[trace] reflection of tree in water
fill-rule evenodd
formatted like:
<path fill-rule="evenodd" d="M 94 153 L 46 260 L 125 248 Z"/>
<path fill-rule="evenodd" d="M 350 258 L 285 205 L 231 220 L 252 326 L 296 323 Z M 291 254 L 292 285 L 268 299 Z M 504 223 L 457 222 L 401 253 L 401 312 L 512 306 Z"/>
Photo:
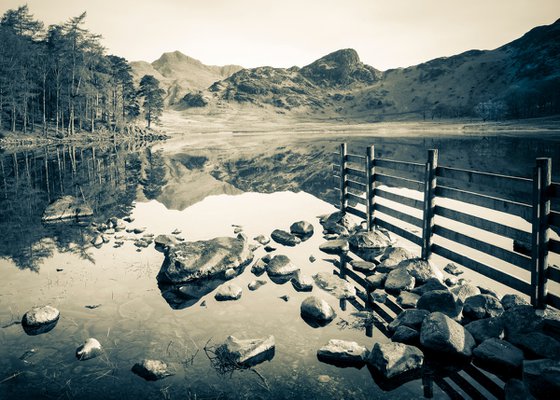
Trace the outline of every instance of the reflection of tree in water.
<path fill-rule="evenodd" d="M 143 190 L 144 194 L 148 200 L 156 199 L 162 192 L 162 188 L 167 182 L 165 179 L 165 165 L 161 149 L 153 153 L 150 149 L 146 149 L 147 159 L 147 164 L 145 170 L 145 175 L 146 177 L 143 181 Z"/>
<path fill-rule="evenodd" d="M 81 226 L 74 222 L 42 224 L 41 217 L 44 209 L 52 201 L 64 195 L 70 195 L 85 199 L 94 210 L 95 219 L 103 221 L 112 216 L 121 217 L 126 213 L 135 197 L 140 172 L 141 162 L 138 154 L 131 149 L 117 146 L 80 148 L 72 146 L 58 147 L 32 150 L 0 156 L 0 238 L 0 257 L 10 257 L 19 268 L 37 271 L 43 260 L 51 256 L 55 250 L 77 254 L 80 258 L 94 261 L 88 251 L 93 232 L 92 228 Z"/>

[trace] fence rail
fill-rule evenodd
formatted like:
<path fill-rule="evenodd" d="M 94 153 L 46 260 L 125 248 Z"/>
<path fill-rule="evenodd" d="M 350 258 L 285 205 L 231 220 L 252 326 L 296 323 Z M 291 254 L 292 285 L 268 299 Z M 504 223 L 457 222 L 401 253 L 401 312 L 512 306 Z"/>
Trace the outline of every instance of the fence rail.
<path fill-rule="evenodd" d="M 560 256 L 560 240 L 549 237 L 550 228 L 560 234 L 560 183 L 551 182 L 551 160 L 547 158 L 538 158 L 530 178 L 477 171 L 438 165 L 438 150 L 429 150 L 426 164 L 374 157 L 374 146 L 368 147 L 365 156 L 347 153 L 346 143 L 341 145 L 333 166 L 334 176 L 339 185 L 338 189 L 340 197 L 339 209 L 365 219 L 370 231 L 376 224 L 422 247 L 422 258 L 428 259 L 435 254 L 462 265 L 503 284 L 530 296 L 533 307 L 544 308 L 547 304 L 560 309 L 560 294 L 548 292 L 548 281 L 560 284 L 560 267 L 548 265 L 549 252 Z M 464 203 L 523 219 L 532 224 L 531 232 L 483 217 L 476 211 L 464 211 Z M 508 239 L 529 249 L 529 255 L 521 253 L 512 245 L 511 249 L 504 248 L 504 241 L 496 242 L 476 237 L 472 232 L 465 233 L 441 223 L 441 218 Z M 488 261 L 482 262 L 475 256 L 465 255 L 454 249 L 457 244 L 506 263 L 511 266 L 507 271 L 488 265 Z M 421 229 L 421 236 L 394 223 L 393 218 Z M 422 212 L 421 219 L 398 206 L 405 206 Z M 530 282 L 520 278 L 530 272 Z M 442 243 L 439 238 L 452 243 L 452 246 Z M 408 193 L 399 189 L 412 190 L 418 194 Z"/>

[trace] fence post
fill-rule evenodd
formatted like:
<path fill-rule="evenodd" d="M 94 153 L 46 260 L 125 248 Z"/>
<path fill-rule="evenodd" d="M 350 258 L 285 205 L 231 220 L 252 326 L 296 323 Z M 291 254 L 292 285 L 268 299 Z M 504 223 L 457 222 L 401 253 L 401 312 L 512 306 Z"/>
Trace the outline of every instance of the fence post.
<path fill-rule="evenodd" d="M 375 174 L 374 161 L 374 146 L 372 145 L 367 148 L 365 163 L 366 177 L 366 214 L 367 230 L 372 232 L 373 226 L 374 198 L 375 182 L 374 178 Z"/>
<path fill-rule="evenodd" d="M 347 150 L 346 143 L 342 143 L 340 146 L 340 154 L 339 158 L 340 172 L 340 212 L 344 215 L 346 208 L 347 187 L 346 182 L 346 172 L 347 164 L 346 160 Z"/>
<path fill-rule="evenodd" d="M 433 227 L 435 201 L 436 176 L 436 172 L 438 157 L 438 149 L 432 149 L 428 151 L 428 160 L 426 164 L 425 174 L 424 189 L 423 218 L 422 241 L 422 251 L 421 256 L 423 260 L 428 260 L 431 253 L 431 242 Z"/>
<path fill-rule="evenodd" d="M 535 308 L 540 309 L 546 308 L 547 287 L 548 249 L 548 243 L 549 239 L 548 230 L 549 226 L 548 223 L 550 212 L 550 199 L 548 194 L 551 183 L 551 158 L 537 158 L 533 176 L 533 204 L 532 239 L 532 261 L 531 282 L 531 303 Z"/>

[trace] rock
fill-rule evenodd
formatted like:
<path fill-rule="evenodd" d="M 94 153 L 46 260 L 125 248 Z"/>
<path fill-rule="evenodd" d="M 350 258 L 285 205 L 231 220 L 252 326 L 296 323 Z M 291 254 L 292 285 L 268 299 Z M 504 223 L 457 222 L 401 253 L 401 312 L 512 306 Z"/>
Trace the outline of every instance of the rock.
<path fill-rule="evenodd" d="M 387 293 L 382 289 L 376 289 L 375 291 L 371 292 L 369 297 L 371 302 L 384 303 L 386 302 L 387 298 Z"/>
<path fill-rule="evenodd" d="M 422 295 L 430 291 L 438 290 L 442 290 L 446 291 L 448 290 L 446 285 L 445 285 L 439 280 L 435 278 L 429 278 L 425 283 L 413 289 L 412 290 L 411 292 L 415 294 Z"/>
<path fill-rule="evenodd" d="M 402 261 L 415 258 L 413 254 L 404 248 L 400 247 L 388 247 L 380 258 L 380 263 L 378 267 L 378 271 L 383 272 L 389 272 L 397 267 Z"/>
<path fill-rule="evenodd" d="M 301 239 L 294 235 L 288 232 L 282 230 L 276 229 L 271 234 L 271 238 L 276 242 L 283 245 L 288 246 L 294 246 L 300 243 L 301 243 Z"/>
<path fill-rule="evenodd" d="M 505 400 L 534 400 L 534 397 L 530 393 L 528 389 L 522 381 L 514 378 L 507 381 L 504 387 Z"/>
<path fill-rule="evenodd" d="M 124 221 L 130 223 L 134 221 L 136 219 L 130 216 L 127 216 L 123 218 Z"/>
<path fill-rule="evenodd" d="M 314 234 L 314 229 L 313 225 L 308 222 L 304 221 L 294 222 L 290 227 L 290 232 L 294 235 L 301 237 L 309 237 Z"/>
<path fill-rule="evenodd" d="M 171 232 L 174 236 L 175 235 L 181 234 L 182 231 L 180 229 L 176 228 Z"/>
<path fill-rule="evenodd" d="M 406 326 L 418 330 L 420 329 L 424 319 L 429 315 L 429 312 L 425 310 L 415 309 L 411 309 L 402 311 L 388 326 L 388 330 L 391 332 L 395 332 L 400 326 Z"/>
<path fill-rule="evenodd" d="M 243 267 L 251 262 L 253 258 L 253 254 L 250 250 L 246 241 L 227 237 L 222 237 L 209 240 L 193 242 L 180 243 L 173 247 L 169 248 L 165 251 L 165 259 L 157 278 L 159 282 L 172 283 L 181 283 L 193 281 L 202 278 L 208 278 L 224 272 L 231 267 L 236 270 Z"/>
<path fill-rule="evenodd" d="M 311 255 L 309 257 L 309 261 L 312 263 L 314 263 L 316 260 L 315 256 Z"/>
<path fill-rule="evenodd" d="M 376 272 L 375 274 L 370 276 L 366 277 L 366 281 L 369 285 L 371 289 L 375 290 L 375 289 L 384 287 L 385 282 L 388 274 Z"/>
<path fill-rule="evenodd" d="M 479 288 L 473 285 L 468 283 L 464 283 L 451 289 L 450 291 L 456 296 L 458 300 L 464 303 L 465 300 L 469 297 L 481 294 Z"/>
<path fill-rule="evenodd" d="M 265 251 L 268 252 L 272 252 L 277 250 L 277 248 L 273 246 L 269 245 L 266 245 L 264 248 Z"/>
<path fill-rule="evenodd" d="M 529 305 L 529 304 L 522 296 L 515 294 L 507 294 L 502 297 L 501 301 L 500 301 L 504 310 L 507 310 L 517 306 L 524 305 Z"/>
<path fill-rule="evenodd" d="M 406 268 L 402 268 L 398 268 L 393 270 L 387 275 L 384 286 L 386 291 L 393 294 L 397 294 L 401 291 L 409 291 L 414 288 L 415 282 L 415 278 L 411 276 L 408 272 Z"/>
<path fill-rule="evenodd" d="M 238 234 L 242 232 L 243 232 L 243 228 L 239 227 L 238 227 L 234 229 L 234 234 Z"/>
<path fill-rule="evenodd" d="M 242 293 L 242 288 L 234 284 L 228 284 L 220 287 L 214 296 L 217 301 L 224 301 L 237 300 L 241 297 Z"/>
<path fill-rule="evenodd" d="M 449 287 L 452 287 L 458 284 L 458 280 L 455 276 L 445 277 L 444 283 Z"/>
<path fill-rule="evenodd" d="M 403 344 L 418 345 L 419 343 L 420 333 L 416 330 L 407 326 L 401 325 L 395 331 L 391 339 L 394 342 L 405 343 Z"/>
<path fill-rule="evenodd" d="M 268 264 L 272 258 L 273 257 L 269 254 L 267 254 L 265 255 L 260 259 L 266 264 Z"/>
<path fill-rule="evenodd" d="M 267 281 L 263 280 L 252 280 L 248 285 L 249 290 L 254 291 L 256 290 L 267 283 Z"/>
<path fill-rule="evenodd" d="M 398 268 L 405 268 L 411 276 L 415 278 L 417 286 L 423 284 L 431 278 L 435 278 L 443 282 L 443 274 L 437 267 L 432 265 L 430 262 L 423 260 L 419 258 L 405 260 L 398 264 Z"/>
<path fill-rule="evenodd" d="M 270 360 L 273 358 L 275 349 L 275 339 L 272 335 L 265 338 L 247 339 L 243 340 L 232 336 L 228 336 L 225 342 L 216 349 L 216 353 L 219 354 L 219 357 L 224 359 L 239 366 L 248 367 L 258 364 L 266 360 Z"/>
<path fill-rule="evenodd" d="M 492 318 L 487 318 L 473 321 L 465 325 L 465 329 L 470 332 L 473 337 L 477 343 L 481 343 L 486 340 L 491 338 L 495 338 L 502 339 L 504 335 L 504 329 L 502 321 L 499 317 L 494 317 Z"/>
<path fill-rule="evenodd" d="M 495 338 L 491 338 L 484 341 L 473 350 L 473 354 L 476 364 L 480 366 L 506 375 L 510 375 L 521 368 L 523 360 L 523 352 L 513 345 L 506 341 Z"/>
<path fill-rule="evenodd" d="M 465 300 L 463 307 L 463 313 L 465 317 L 474 320 L 500 316 L 504 310 L 500 302 L 497 298 L 486 294 L 482 294 L 478 295 L 472 296 Z"/>
<path fill-rule="evenodd" d="M 397 302 L 402 308 L 407 309 L 412 308 L 416 308 L 418 300 L 419 300 L 420 296 L 416 294 L 406 291 L 401 291 L 398 297 L 397 298 Z"/>
<path fill-rule="evenodd" d="M 340 234 L 348 235 L 347 227 L 349 226 L 349 222 L 347 218 L 344 214 L 339 212 L 336 212 L 320 219 L 320 223 L 327 232 L 327 233 Z"/>
<path fill-rule="evenodd" d="M 240 233 L 238 233 L 236 237 L 237 239 L 245 241 L 248 241 L 248 238 L 246 234 L 242 232 Z M 252 245 L 251 247 L 252 249 L 254 248 L 254 249 L 259 248 L 257 247 L 255 248 Z M 250 250 L 252 251 L 254 250 L 252 250 Z"/>
<path fill-rule="evenodd" d="M 133 233 L 138 234 L 139 234 L 143 233 L 146 229 L 146 227 L 137 227 L 133 229 Z"/>
<path fill-rule="evenodd" d="M 380 231 L 374 230 L 376 231 L 360 231 L 351 235 L 348 240 L 350 248 L 359 255 L 366 261 L 372 261 L 384 251 L 391 243 L 388 237 Z"/>
<path fill-rule="evenodd" d="M 507 339 L 511 343 L 522 350 L 528 358 L 535 359 L 545 358 L 557 360 L 560 360 L 560 342 L 552 337 L 540 332 L 532 332 L 525 334 L 511 336 Z"/>
<path fill-rule="evenodd" d="M 430 312 L 441 312 L 451 318 L 457 319 L 461 313 L 462 307 L 461 303 L 457 301 L 454 295 L 446 289 L 444 290 L 435 290 L 427 292 L 421 296 L 417 303 L 417 308 L 427 310 Z"/>
<path fill-rule="evenodd" d="M 288 302 L 290 298 L 288 295 L 283 295 L 279 297 L 281 299 L 286 302 Z"/>
<path fill-rule="evenodd" d="M 330 240 L 334 240 L 343 238 L 343 236 L 342 235 L 334 234 L 325 234 L 324 233 L 323 238 L 328 241 Z"/>
<path fill-rule="evenodd" d="M 376 343 L 372 349 L 368 363 L 387 379 L 400 375 L 406 372 L 415 370 L 422 367 L 424 357 L 422 352 L 416 347 L 400 343 Z"/>
<path fill-rule="evenodd" d="M 355 297 L 355 290 L 354 286 L 345 280 L 331 273 L 327 272 L 320 272 L 313 276 L 313 277 L 317 285 L 322 289 L 330 293 L 334 296 L 339 299 L 346 299 Z"/>
<path fill-rule="evenodd" d="M 101 235 L 96 235 L 91 241 L 91 242 L 94 246 L 99 247 L 104 243 L 103 239 Z"/>
<path fill-rule="evenodd" d="M 313 280 L 309 277 L 302 274 L 301 270 L 297 270 L 294 276 L 293 278 L 292 276 L 291 282 L 295 290 L 301 292 L 308 292 L 312 290 L 313 288 Z"/>
<path fill-rule="evenodd" d="M 149 245 L 148 241 L 147 241 L 143 239 L 139 239 L 134 242 L 134 244 L 135 246 L 141 248 L 147 248 Z"/>
<path fill-rule="evenodd" d="M 357 344 L 356 342 L 343 340 L 331 339 L 326 345 L 321 347 L 317 352 L 317 357 L 321 360 L 344 364 L 363 364 L 366 360 L 368 356 L 368 352 L 366 348 Z"/>
<path fill-rule="evenodd" d="M 532 306 L 528 305 L 529 306 L 517 306 L 504 311 L 501 318 L 504 325 L 504 330 L 506 341 L 510 337 L 519 334 L 529 333 L 542 330 L 544 325 L 543 316 L 536 312 L 536 311 Z"/>
<path fill-rule="evenodd" d="M 483 294 L 489 295 L 497 299 L 500 299 L 500 297 L 495 290 L 492 289 L 487 287 L 481 286 L 479 285 L 478 287 L 482 295 Z"/>
<path fill-rule="evenodd" d="M 320 324 L 324 324 L 328 323 L 334 319 L 336 315 L 332 307 L 324 300 L 315 296 L 310 296 L 303 301 L 300 308 L 301 316 L 305 319 L 316 321 Z"/>
<path fill-rule="evenodd" d="M 115 229 L 111 228 L 108 229 L 103 232 L 108 235 L 112 235 L 116 233 Z"/>
<path fill-rule="evenodd" d="M 63 196 L 47 206 L 42 215 L 42 222 L 71 219 L 92 216 L 94 211 L 89 206 L 73 196 Z"/>
<path fill-rule="evenodd" d="M 357 260 L 353 260 L 349 262 L 353 270 L 364 273 L 364 274 L 369 275 L 373 274 L 374 273 L 377 265 L 372 262 Z"/>
<path fill-rule="evenodd" d="M 545 398 L 549 399 L 558 398 L 558 394 L 560 393 L 560 361 L 546 359 L 541 360 L 529 361 L 523 361 L 523 380 L 532 395 L 538 398 Z"/>
<path fill-rule="evenodd" d="M 82 345 L 77 348 L 76 353 L 76 357 L 80 360 L 88 360 L 96 357 L 103 353 L 102 347 L 98 340 L 94 338 L 88 338 Z"/>
<path fill-rule="evenodd" d="M 149 381 L 154 381 L 165 378 L 169 376 L 173 375 L 173 373 L 169 372 L 167 364 L 164 362 L 159 360 L 144 359 L 140 363 L 136 363 L 132 368 L 132 372 Z"/>
<path fill-rule="evenodd" d="M 444 271 L 452 275 L 457 276 L 458 276 L 464 273 L 463 272 L 457 265 L 453 263 L 448 263 L 445 268 L 444 266 Z"/>
<path fill-rule="evenodd" d="M 338 254 L 349 251 L 349 244 L 347 240 L 343 239 L 338 239 L 334 240 L 330 240 L 324 243 L 319 246 L 319 250 L 320 250 L 328 254 Z"/>
<path fill-rule="evenodd" d="M 25 313 L 22 319 L 22 325 L 29 327 L 38 327 L 43 325 L 47 325 L 52 323 L 58 321 L 60 314 L 59 310 L 49 305 L 44 306 L 34 307 Z"/>
<path fill-rule="evenodd" d="M 271 240 L 270 238 L 261 234 L 253 238 L 253 240 L 257 241 L 259 243 L 264 246 L 265 245 L 267 245 Z"/>
<path fill-rule="evenodd" d="M 185 237 L 181 236 L 176 235 L 178 236 L 175 237 L 177 241 L 182 242 L 183 242 L 187 239 Z"/>
<path fill-rule="evenodd" d="M 295 273 L 299 268 L 294 264 L 291 261 L 287 256 L 283 255 L 276 255 L 271 259 L 266 268 L 267 272 L 269 276 L 282 276 L 291 275 Z"/>
<path fill-rule="evenodd" d="M 457 322 L 440 312 L 435 312 L 430 314 L 423 320 L 420 332 L 420 342 L 423 347 L 433 352 L 448 356 L 471 357 L 472 351 L 476 344 L 472 335 Z"/>
<path fill-rule="evenodd" d="M 254 275 L 259 276 L 263 274 L 266 271 L 267 265 L 262 259 L 260 259 L 255 262 L 251 268 L 251 271 Z"/>
<path fill-rule="evenodd" d="M 224 278 L 227 280 L 234 278 L 237 274 L 237 271 L 231 267 L 224 272 Z"/>

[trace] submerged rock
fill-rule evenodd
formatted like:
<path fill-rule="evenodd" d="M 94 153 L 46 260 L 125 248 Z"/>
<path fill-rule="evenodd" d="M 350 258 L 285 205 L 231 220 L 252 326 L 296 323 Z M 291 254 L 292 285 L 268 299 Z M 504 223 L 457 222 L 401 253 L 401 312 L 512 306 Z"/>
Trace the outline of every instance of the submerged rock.
<path fill-rule="evenodd" d="M 355 290 L 354 286 L 345 280 L 331 273 L 327 272 L 320 272 L 313 276 L 313 277 L 317 285 L 322 289 L 328 292 L 339 299 L 355 298 Z"/>
<path fill-rule="evenodd" d="M 255 280 L 251 281 L 248 285 L 249 290 L 254 291 L 256 290 L 267 283 L 267 281 L 258 279 L 260 280 Z"/>
<path fill-rule="evenodd" d="M 290 232 L 294 235 L 301 237 L 309 237 L 314 234 L 314 229 L 313 225 L 308 222 L 304 221 L 300 221 L 293 223 L 290 227 Z"/>
<path fill-rule="evenodd" d="M 253 366 L 266 360 L 270 360 L 274 357 L 275 343 L 274 335 L 263 338 L 241 340 L 233 336 L 228 336 L 225 342 L 216 349 L 216 353 L 218 357 L 230 363 L 245 367 Z"/>
<path fill-rule="evenodd" d="M 141 363 L 136 363 L 132 368 L 132 372 L 149 381 L 154 381 L 162 379 L 167 377 L 173 375 L 168 369 L 167 363 L 159 360 L 145 359 L 140 362 Z"/>
<path fill-rule="evenodd" d="M 302 274 L 301 270 L 297 270 L 294 276 L 292 277 L 291 282 L 294 289 L 300 292 L 307 292 L 312 291 L 313 287 L 313 280 L 309 277 Z"/>
<path fill-rule="evenodd" d="M 300 308 L 301 315 L 305 319 L 317 321 L 321 325 L 325 325 L 334 319 L 336 315 L 332 307 L 324 300 L 315 296 L 310 296 L 303 301 Z"/>
<path fill-rule="evenodd" d="M 238 269 L 250 263 L 253 258 L 253 254 L 250 250 L 247 241 L 226 237 L 221 237 L 209 240 L 181 243 L 173 247 L 166 250 L 164 262 L 157 277 L 159 282 L 178 283 L 188 282 L 202 278 L 208 278 L 224 272 L 229 268 Z"/>
<path fill-rule="evenodd" d="M 343 239 L 336 239 L 334 240 L 329 240 L 319 246 L 319 250 L 320 250 L 328 254 L 338 254 L 349 251 L 349 245 L 347 240 Z"/>
<path fill-rule="evenodd" d="M 275 229 L 271 234 L 271 238 L 276 242 L 283 245 L 288 246 L 292 246 L 292 247 L 300 243 L 301 243 L 301 239 L 298 237 L 288 232 L 279 229 Z"/>
<path fill-rule="evenodd" d="M 355 364 L 359 365 L 364 363 L 368 356 L 368 352 L 366 348 L 357 344 L 356 342 L 335 339 L 331 339 L 326 345 L 321 347 L 317 352 L 317 357 L 322 361 L 344 364 Z"/>
<path fill-rule="evenodd" d="M 267 272 L 269 276 L 284 276 L 291 275 L 295 273 L 300 269 L 294 264 L 291 261 L 286 255 L 276 255 L 271 259 L 266 268 Z"/>
<path fill-rule="evenodd" d="M 63 196 L 47 206 L 42 215 L 42 221 L 45 222 L 70 219 L 82 217 L 92 216 L 93 214 L 91 207 L 73 196 Z"/>
<path fill-rule="evenodd" d="M 83 360 L 81 361 L 92 359 L 103 353 L 102 347 L 98 340 L 94 338 L 88 338 L 82 345 L 77 348 L 76 352 L 76 356 L 79 360 Z"/>
<path fill-rule="evenodd" d="M 472 350 L 476 344 L 474 339 L 470 333 L 462 326 L 457 322 L 440 312 L 434 312 L 429 315 L 423 320 L 420 332 L 420 342 L 423 347 L 434 352 L 453 357 L 453 356 L 468 357 L 472 356 Z"/>
<path fill-rule="evenodd" d="M 424 356 L 421 350 L 414 346 L 408 345 L 401 343 L 376 343 L 372 350 L 368 361 L 371 366 L 387 379 L 395 377 L 404 373 L 418 369 L 422 367 Z"/>
<path fill-rule="evenodd" d="M 220 301 L 224 301 L 237 300 L 241 297 L 242 293 L 242 288 L 234 284 L 228 284 L 220 287 L 214 296 L 216 300 Z"/>

